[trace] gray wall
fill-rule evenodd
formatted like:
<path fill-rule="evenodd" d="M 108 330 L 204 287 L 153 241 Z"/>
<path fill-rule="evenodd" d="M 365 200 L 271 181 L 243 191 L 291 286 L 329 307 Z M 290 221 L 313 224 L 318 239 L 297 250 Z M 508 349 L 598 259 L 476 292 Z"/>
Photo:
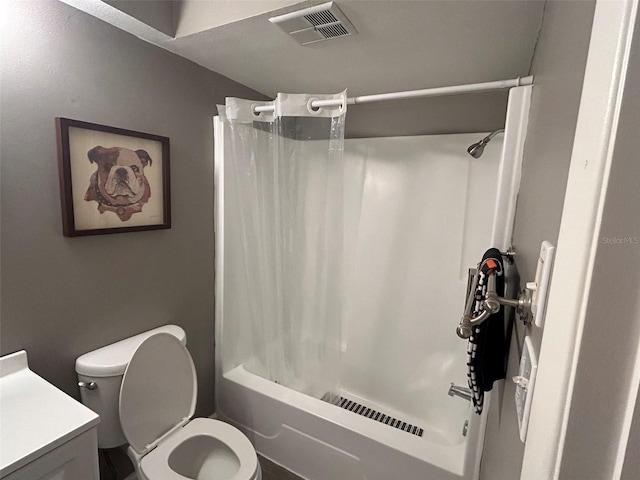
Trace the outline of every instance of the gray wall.
<path fill-rule="evenodd" d="M 549 0 L 546 5 L 541 33 L 532 64 L 531 73 L 535 78 L 523 164 L 522 180 L 518 199 L 513 241 L 517 254 L 516 259 L 522 282 L 533 280 L 541 242 L 546 239 L 555 245 L 557 242 L 584 74 L 595 5 L 594 1 L 569 2 L 558 0 Z M 513 383 L 509 379 L 497 391 L 497 401 L 492 403 L 483 458 L 481 479 L 512 480 L 519 477 L 525 445 L 519 441 L 515 408 Z M 512 339 L 507 380 L 516 375 L 524 335 L 530 335 L 539 353 L 543 331 L 536 327 L 524 329 L 519 323 Z"/>
<path fill-rule="evenodd" d="M 637 393 L 635 408 L 631 426 L 629 436 L 621 478 L 621 480 L 636 480 L 637 475 L 640 470 L 640 448 L 639 444 L 640 434 L 640 389 Z"/>
<path fill-rule="evenodd" d="M 31 369 L 74 397 L 78 397 L 74 367 L 75 358 L 83 353 L 162 324 L 175 323 L 185 328 L 199 378 L 198 415 L 209 415 L 213 410 L 214 355 L 213 236 L 213 144 L 212 117 L 225 94 L 262 98 L 256 92 L 136 38 L 64 4 L 54 0 L 17 2 L 5 0 L 2 4 L 5 27 L 2 32 L 1 135 L 1 354 L 27 349 Z M 73 238 L 63 238 L 60 206 L 54 118 L 59 116 L 168 136 L 171 142 L 172 229 L 166 230 Z"/>
<path fill-rule="evenodd" d="M 359 138 L 445 134 L 486 132 L 504 128 L 508 96 L 508 90 L 470 94 L 355 105 L 348 107 L 345 136 L 349 138 Z"/>
<path fill-rule="evenodd" d="M 176 30 L 176 25 L 174 19 L 174 6 L 175 2 L 171 0 L 103 0 L 104 2 L 145 23 L 165 34 L 174 37 Z"/>

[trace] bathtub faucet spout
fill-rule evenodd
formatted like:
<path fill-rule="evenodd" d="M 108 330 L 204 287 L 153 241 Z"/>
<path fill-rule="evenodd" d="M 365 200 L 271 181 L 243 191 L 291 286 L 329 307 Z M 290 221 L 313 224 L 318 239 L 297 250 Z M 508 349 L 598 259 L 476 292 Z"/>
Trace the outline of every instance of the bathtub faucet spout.
<path fill-rule="evenodd" d="M 464 399 L 468 401 L 472 401 L 472 393 L 470 389 L 466 387 L 457 386 L 452 382 L 448 391 L 448 395 L 454 397 L 452 396 L 457 396 Z"/>

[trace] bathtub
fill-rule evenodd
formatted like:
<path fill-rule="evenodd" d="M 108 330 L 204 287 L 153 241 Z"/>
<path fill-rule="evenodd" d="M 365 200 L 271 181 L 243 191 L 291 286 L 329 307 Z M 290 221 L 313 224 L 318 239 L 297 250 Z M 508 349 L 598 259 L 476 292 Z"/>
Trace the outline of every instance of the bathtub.
<path fill-rule="evenodd" d="M 395 478 L 441 480 L 474 480 L 478 478 L 479 462 L 486 415 L 478 416 L 473 413 L 469 402 L 456 398 L 449 398 L 452 408 L 441 415 L 457 415 L 458 432 L 443 432 L 421 423 L 424 432 L 422 437 L 417 436 L 271 382 L 249 372 L 241 364 L 223 375 L 218 381 L 217 413 L 220 418 L 237 426 L 250 438 L 259 453 L 308 480 L 389 480 Z M 401 413 L 385 411 L 380 407 L 380 411 L 399 418 Z M 342 390 L 342 396 L 351 399 L 355 397 Z M 356 398 L 363 404 L 371 406 L 370 402 Z"/>

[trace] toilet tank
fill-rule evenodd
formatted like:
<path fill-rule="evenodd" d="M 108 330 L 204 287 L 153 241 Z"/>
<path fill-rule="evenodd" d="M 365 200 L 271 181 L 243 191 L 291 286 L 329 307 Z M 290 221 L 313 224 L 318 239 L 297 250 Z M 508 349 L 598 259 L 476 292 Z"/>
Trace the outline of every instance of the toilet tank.
<path fill-rule="evenodd" d="M 80 388 L 82 403 L 101 416 L 98 426 L 98 448 L 113 448 L 127 443 L 120 425 L 119 414 L 119 400 L 120 388 L 123 376 L 129 362 L 138 347 L 146 338 L 161 332 L 172 334 L 186 346 L 186 335 L 183 329 L 176 325 L 167 325 L 147 331 L 87 353 L 77 358 L 75 368 L 80 382 L 95 383 L 95 389 Z"/>

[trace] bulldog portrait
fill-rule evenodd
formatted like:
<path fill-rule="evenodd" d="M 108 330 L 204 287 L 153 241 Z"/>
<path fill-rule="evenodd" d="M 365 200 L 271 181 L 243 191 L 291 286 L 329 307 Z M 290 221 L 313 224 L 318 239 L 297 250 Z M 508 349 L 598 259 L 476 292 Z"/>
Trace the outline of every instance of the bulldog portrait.
<path fill-rule="evenodd" d="M 89 187 L 84 198 L 88 202 L 94 201 L 98 202 L 98 209 L 101 214 L 107 211 L 115 212 L 122 222 L 126 222 L 136 213 L 141 212 L 143 207 L 148 201 L 151 195 L 150 187 L 144 173 L 144 168 L 151 166 L 152 160 L 146 150 L 132 150 L 120 147 L 105 148 L 101 146 L 97 146 L 88 151 L 89 162 L 97 165 L 97 170 L 92 174 Z"/>

